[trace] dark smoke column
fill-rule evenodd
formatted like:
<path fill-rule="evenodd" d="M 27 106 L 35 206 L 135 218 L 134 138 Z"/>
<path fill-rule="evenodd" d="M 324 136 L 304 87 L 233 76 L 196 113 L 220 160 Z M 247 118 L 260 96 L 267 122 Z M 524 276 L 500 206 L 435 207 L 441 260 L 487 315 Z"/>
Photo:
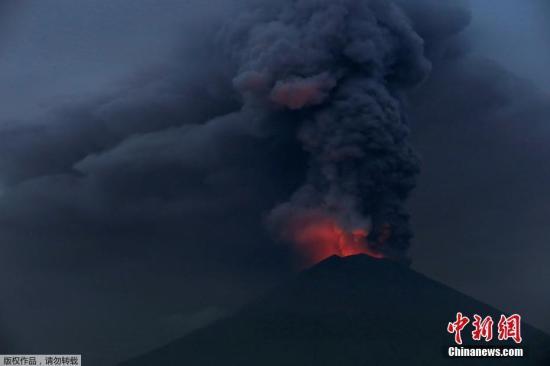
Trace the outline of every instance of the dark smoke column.
<path fill-rule="evenodd" d="M 245 102 L 243 109 L 270 123 L 289 123 L 273 117 L 283 109 L 287 110 L 293 123 L 300 123 L 298 138 L 310 156 L 307 179 L 289 201 L 276 207 L 271 214 L 270 222 L 284 238 L 297 244 L 297 248 L 313 261 L 327 254 L 352 254 L 362 251 L 381 256 L 403 257 L 411 236 L 407 214 L 404 209 L 404 203 L 415 184 L 415 178 L 419 171 L 418 160 L 409 142 L 409 129 L 400 96 L 403 91 L 421 81 L 431 67 L 423 54 L 423 42 L 399 8 L 388 0 L 287 0 L 276 2 L 255 2 L 249 11 L 223 30 L 222 36 L 240 70 L 234 80 L 235 87 L 242 93 Z"/>

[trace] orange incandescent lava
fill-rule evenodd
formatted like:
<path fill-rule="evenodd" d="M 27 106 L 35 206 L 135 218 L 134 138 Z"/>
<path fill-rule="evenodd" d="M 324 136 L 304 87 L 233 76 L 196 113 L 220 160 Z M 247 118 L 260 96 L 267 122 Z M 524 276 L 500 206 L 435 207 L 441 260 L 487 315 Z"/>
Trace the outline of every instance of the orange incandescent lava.
<path fill-rule="evenodd" d="M 292 239 L 299 254 L 302 258 L 301 265 L 307 267 L 333 255 L 343 256 L 342 257 L 359 254 L 366 254 L 376 258 L 384 258 L 383 254 L 374 250 L 368 246 L 368 232 L 363 229 L 355 229 L 348 232 L 339 226 L 334 220 L 328 218 L 324 218 L 319 220 L 303 222 L 293 228 Z"/>

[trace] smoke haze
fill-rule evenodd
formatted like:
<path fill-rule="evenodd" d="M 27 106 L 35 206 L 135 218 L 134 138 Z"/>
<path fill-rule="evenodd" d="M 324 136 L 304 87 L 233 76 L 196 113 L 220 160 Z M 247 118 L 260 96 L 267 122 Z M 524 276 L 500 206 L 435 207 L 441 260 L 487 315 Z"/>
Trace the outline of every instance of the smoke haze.
<path fill-rule="evenodd" d="M 475 41 L 476 5 L 464 2 L 416 1 L 346 1 L 221 2 L 207 7 L 198 2 L 163 2 L 163 7 L 146 1 L 99 2 L 80 11 L 68 2 L 24 2 L 12 8 L 13 25 L 1 29 L 0 74 L 7 82 L 0 89 L 5 104 L 0 125 L 0 286 L 7 295 L 0 300 L 0 337 L 10 352 L 70 352 L 87 354 L 88 363 L 102 366 L 155 346 L 224 315 L 254 295 L 293 272 L 294 248 L 278 242 L 294 219 L 331 218 L 347 230 L 368 230 L 371 248 L 395 256 L 405 256 L 412 231 L 416 235 L 410 250 L 413 267 L 494 305 L 525 313 L 529 322 L 550 330 L 546 304 L 550 303 L 547 244 L 548 190 L 548 97 L 533 84 L 513 74 L 524 64 L 509 62 L 505 68 L 479 51 L 481 43 Z M 405 201 L 411 193 L 411 231 Z M 502 263 L 509 269 L 504 273 L 494 263 Z"/>

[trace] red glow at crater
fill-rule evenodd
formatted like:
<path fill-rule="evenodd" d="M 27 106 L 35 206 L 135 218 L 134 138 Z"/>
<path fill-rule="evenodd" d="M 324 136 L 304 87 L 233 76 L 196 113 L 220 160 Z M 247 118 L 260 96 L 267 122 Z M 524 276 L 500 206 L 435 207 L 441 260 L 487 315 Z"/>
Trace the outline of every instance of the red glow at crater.
<path fill-rule="evenodd" d="M 314 220 L 300 220 L 294 223 L 291 234 L 291 240 L 295 243 L 295 247 L 302 259 L 301 265 L 305 267 L 315 264 L 328 257 L 335 255 L 342 256 L 342 257 L 359 254 L 366 254 L 375 258 L 384 258 L 383 254 L 369 247 L 368 242 L 368 232 L 363 229 L 354 229 L 350 231 L 346 231 L 331 218 L 317 218 Z"/>

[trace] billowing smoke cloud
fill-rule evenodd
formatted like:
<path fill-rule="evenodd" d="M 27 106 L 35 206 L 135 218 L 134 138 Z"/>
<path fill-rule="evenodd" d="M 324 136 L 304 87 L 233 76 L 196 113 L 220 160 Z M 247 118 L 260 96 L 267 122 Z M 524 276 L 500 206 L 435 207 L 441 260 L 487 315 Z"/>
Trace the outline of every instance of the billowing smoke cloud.
<path fill-rule="evenodd" d="M 275 208 L 270 220 L 287 239 L 293 240 L 295 223 L 307 217 L 321 217 L 345 232 L 364 231 L 365 248 L 391 256 L 402 256 L 411 236 L 404 203 L 415 184 L 415 177 L 419 170 L 418 160 L 409 142 L 409 128 L 401 97 L 404 90 L 420 82 L 431 68 L 423 53 L 423 42 L 400 9 L 390 2 L 375 0 L 366 1 L 348 0 L 335 1 L 313 0 L 297 0 L 257 9 L 240 17 L 224 31 L 224 39 L 238 65 L 238 73 L 233 82 L 243 96 L 246 108 L 256 108 L 272 123 L 297 125 L 297 139 L 309 156 L 307 179 L 289 200 Z M 281 109 L 290 112 L 281 115 Z"/>
<path fill-rule="evenodd" d="M 274 244 L 263 218 L 285 239 L 292 240 L 310 264 L 327 255 L 366 252 L 376 256 L 403 256 L 411 234 L 403 206 L 418 173 L 418 160 L 410 147 L 407 110 L 411 111 L 412 134 L 423 157 L 423 183 L 413 208 L 419 240 L 414 262 L 443 268 L 435 273 L 448 273 L 446 257 L 456 258 L 456 248 L 466 247 L 453 275 L 462 280 L 461 263 L 472 261 L 469 253 L 488 248 L 487 258 L 529 245 L 522 235 L 536 222 L 541 245 L 546 248 L 548 205 L 541 204 L 532 216 L 511 214 L 547 196 L 550 177 L 540 169 L 548 157 L 548 102 L 540 94 L 499 70 L 497 65 L 463 60 L 468 46 L 459 35 L 470 19 L 459 1 L 395 0 L 401 11 L 388 1 L 270 1 L 262 0 L 233 10 L 222 18 L 235 20 L 220 31 L 218 26 L 183 32 L 183 47 L 166 66 L 149 70 L 95 98 L 71 99 L 38 120 L 0 122 L 0 269 L 0 285 L 6 293 L 22 294 L 0 301 L 0 338 L 10 339 L 22 352 L 95 351 L 95 357 L 121 358 L 163 342 L 164 320 L 200 313 L 212 305 L 225 311 L 289 272 L 295 247 Z M 475 261 L 472 284 L 490 276 L 484 263 Z M 422 53 L 431 61 L 434 70 L 407 103 L 408 91 L 426 76 L 429 66 Z M 80 338 L 66 337 L 76 327 L 87 330 Z M 463 197 L 471 197 L 473 186 L 482 187 L 466 206 Z M 491 214 L 500 208 L 503 212 L 491 227 Z M 510 179 L 510 161 L 521 172 Z M 514 241 L 501 225 L 514 228 Z M 50 299 L 38 307 L 32 298 Z M 113 357 L 112 343 L 122 344 Z M 168 338 L 184 333 L 179 327 Z M 484 222 L 475 219 L 485 209 Z M 500 270 L 491 278 L 500 280 Z M 454 186 L 458 193 L 448 197 Z"/>

